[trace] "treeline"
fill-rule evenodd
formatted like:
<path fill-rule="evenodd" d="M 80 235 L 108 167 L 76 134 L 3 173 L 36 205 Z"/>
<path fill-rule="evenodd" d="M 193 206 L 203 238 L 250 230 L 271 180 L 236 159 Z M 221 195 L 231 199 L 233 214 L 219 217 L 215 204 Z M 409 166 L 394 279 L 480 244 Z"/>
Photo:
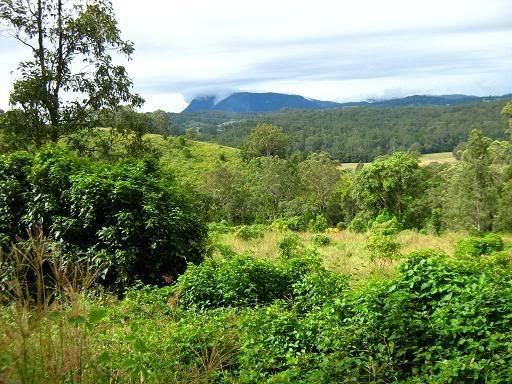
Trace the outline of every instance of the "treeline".
<path fill-rule="evenodd" d="M 367 162 L 381 155 L 388 154 L 398 150 L 412 150 L 423 153 L 452 151 L 455 146 L 466 139 L 470 131 L 477 128 L 492 139 L 504 139 L 506 124 L 500 113 L 507 101 L 501 100 L 453 106 L 419 106 L 388 108 L 359 107 L 329 110 L 286 110 L 278 112 L 262 114 L 241 114 L 217 112 L 200 112 L 183 114 L 168 114 L 174 134 L 185 134 L 192 138 L 235 147 L 240 147 L 252 129 L 262 122 L 271 123 L 281 127 L 290 139 L 287 151 L 291 153 L 298 151 L 304 153 L 324 151 L 330 154 L 333 158 L 346 162 Z"/>
<path fill-rule="evenodd" d="M 210 210 L 211 220 L 218 221 L 224 220 L 232 224 L 266 223 L 280 220 L 292 229 L 301 230 L 317 225 L 319 221 L 342 228 L 347 227 L 355 231 L 367 231 L 378 217 L 394 218 L 402 228 L 413 228 L 439 233 L 447 229 L 460 229 L 481 232 L 496 230 L 512 230 L 512 144 L 508 141 L 492 140 L 476 130 L 471 132 L 469 139 L 457 153 L 461 160 L 453 164 L 434 163 L 420 168 L 417 153 L 399 151 L 376 159 L 368 165 L 361 165 L 354 172 L 340 170 L 339 163 L 331 159 L 326 152 L 312 153 L 306 159 L 298 152 L 287 158 L 281 150 L 286 144 L 286 135 L 277 127 L 265 124 L 259 126 L 251 133 L 242 150 L 242 157 L 246 160 L 236 163 L 219 161 L 218 167 L 207 173 L 203 185 L 199 187 Z"/>

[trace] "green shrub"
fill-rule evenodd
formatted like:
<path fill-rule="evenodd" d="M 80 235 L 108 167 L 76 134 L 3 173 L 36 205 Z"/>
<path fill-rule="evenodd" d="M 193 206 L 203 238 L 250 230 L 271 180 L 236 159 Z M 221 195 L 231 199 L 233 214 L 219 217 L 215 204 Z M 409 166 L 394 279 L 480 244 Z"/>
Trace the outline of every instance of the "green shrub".
<path fill-rule="evenodd" d="M 317 246 L 326 246 L 331 244 L 331 238 L 326 235 L 321 234 L 317 234 L 313 236 L 311 240 L 314 245 Z"/>
<path fill-rule="evenodd" d="M 139 161 L 124 161 L 112 164 L 96 162 L 80 158 L 70 152 L 57 146 L 47 146 L 32 156 L 20 152 L 2 156 L 0 163 L 0 214 L 6 226 L 0 225 L 0 238 L 5 242 L 12 242 L 15 236 L 26 237 L 26 227 L 40 225 L 48 239 L 58 243 L 65 259 L 79 261 L 101 270 L 103 285 L 120 287 L 138 280 L 148 284 L 162 284 L 184 271 L 188 263 L 202 261 L 206 243 L 206 228 L 194 205 L 186 193 L 181 190 L 174 179 L 161 173 L 155 161 L 150 159 Z"/>
<path fill-rule="evenodd" d="M 288 232 L 283 235 L 283 237 L 278 241 L 278 245 L 279 255 L 283 258 L 291 258 L 297 255 L 297 253 L 301 251 L 304 247 L 303 243 L 299 236 L 296 233 Z"/>
<path fill-rule="evenodd" d="M 265 226 L 256 224 L 254 225 L 243 225 L 238 227 L 235 231 L 235 236 L 239 238 L 240 239 L 247 241 L 256 239 L 261 238 L 264 236 Z"/>
<path fill-rule="evenodd" d="M 208 224 L 208 229 L 209 233 L 224 234 L 228 234 L 233 232 L 234 228 L 230 226 L 224 222 L 212 222 Z"/>
<path fill-rule="evenodd" d="M 381 234 L 386 236 L 390 235 L 394 235 L 398 233 L 402 230 L 402 227 L 398 221 L 396 217 L 393 216 L 386 212 L 383 212 L 375 218 L 375 220 L 371 223 L 370 228 L 373 233 Z"/>
<path fill-rule="evenodd" d="M 311 219 L 309 222 L 308 226 L 308 230 L 312 232 L 323 232 L 329 227 L 328 223 L 326 219 L 323 215 L 317 215 L 315 219 Z"/>
<path fill-rule="evenodd" d="M 251 257 L 237 255 L 227 259 L 206 259 L 201 265 L 189 267 L 185 273 L 179 277 L 176 287 L 176 292 L 178 292 L 179 302 L 185 308 L 193 307 L 197 308 L 224 307 L 239 307 L 259 305 L 268 303 L 291 294 L 295 275 L 289 270 L 271 262 L 255 259 Z"/>
<path fill-rule="evenodd" d="M 291 217 L 275 219 L 271 226 L 277 230 L 283 232 L 281 231 L 289 230 L 297 232 L 306 230 L 307 226 L 307 221 L 304 217 L 300 216 L 293 216 Z"/>
<path fill-rule="evenodd" d="M 130 313 L 137 317 L 148 318 L 157 314 L 168 314 L 170 309 L 167 304 L 170 296 L 173 290 L 174 289 L 170 286 L 159 287 L 150 285 L 144 285 L 139 282 L 128 288 L 124 292 L 124 297 L 121 303 L 121 306 Z"/>
<path fill-rule="evenodd" d="M 356 215 L 351 221 L 347 228 L 349 230 L 355 233 L 363 233 L 367 231 L 368 227 L 368 222 L 366 218 L 360 215 Z"/>
<path fill-rule="evenodd" d="M 367 248 L 369 252 L 369 256 L 371 261 L 379 260 L 395 260 L 401 256 L 400 251 L 401 247 L 399 243 L 395 241 L 394 237 L 389 235 L 376 234 L 372 234 L 369 238 L 367 245 Z"/>
<path fill-rule="evenodd" d="M 457 244 L 454 251 L 455 256 L 462 257 L 477 257 L 483 255 L 487 255 L 493 252 L 503 251 L 504 245 L 503 240 L 497 234 L 490 233 L 482 237 L 471 237 L 464 239 L 460 240 Z"/>

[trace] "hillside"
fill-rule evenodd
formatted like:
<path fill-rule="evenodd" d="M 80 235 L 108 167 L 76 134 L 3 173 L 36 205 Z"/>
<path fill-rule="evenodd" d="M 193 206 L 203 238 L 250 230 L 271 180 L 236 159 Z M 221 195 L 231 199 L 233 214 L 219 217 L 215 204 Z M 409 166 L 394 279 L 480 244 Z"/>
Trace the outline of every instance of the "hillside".
<path fill-rule="evenodd" d="M 278 111 L 282 109 L 319 109 L 340 107 L 341 104 L 333 102 L 310 99 L 297 95 L 291 95 L 275 93 L 261 93 L 239 92 L 231 95 L 217 102 L 214 96 L 207 96 L 194 99 L 183 112 L 191 112 L 211 110 L 215 110 L 227 112 L 267 112 Z"/>
<path fill-rule="evenodd" d="M 161 152 L 160 163 L 164 169 L 172 172 L 183 181 L 194 184 L 203 178 L 204 174 L 218 167 L 219 163 L 234 163 L 240 161 L 237 149 L 213 143 L 200 142 L 177 137 L 169 137 L 165 139 L 160 135 L 155 134 L 151 134 L 146 136 L 150 141 Z"/>
<path fill-rule="evenodd" d="M 359 106 L 380 107 L 416 106 L 433 105 L 455 105 L 479 102 L 485 102 L 497 99 L 506 98 L 511 95 L 501 96 L 478 97 L 476 96 L 457 94 L 449 95 L 413 95 L 401 98 L 382 100 L 357 101 L 353 102 L 342 102 L 324 101 L 308 98 L 298 95 L 292 95 L 269 92 L 265 93 L 243 92 L 237 92 L 223 99 L 217 99 L 215 95 L 201 96 L 194 98 L 182 113 L 188 113 L 202 111 L 210 111 L 235 112 L 239 113 L 248 112 L 274 112 L 286 109 L 307 109 L 312 110 L 342 108 Z"/>
<path fill-rule="evenodd" d="M 507 124 L 501 113 L 506 101 L 502 100 L 445 106 L 412 106 L 388 108 L 360 107 L 323 110 L 287 110 L 269 113 L 235 113 L 214 111 L 174 114 L 169 115 L 176 134 L 192 132 L 197 139 L 238 148 L 244 141 L 250 131 L 260 122 L 269 122 L 280 126 L 287 134 L 290 140 L 289 151 L 313 152 L 324 151 L 343 162 L 367 162 L 380 155 L 389 153 L 399 149 L 413 149 L 422 153 L 431 153 L 452 151 L 457 144 L 466 140 L 469 132 L 474 129 L 478 129 L 491 138 L 498 139 L 504 138 Z"/>

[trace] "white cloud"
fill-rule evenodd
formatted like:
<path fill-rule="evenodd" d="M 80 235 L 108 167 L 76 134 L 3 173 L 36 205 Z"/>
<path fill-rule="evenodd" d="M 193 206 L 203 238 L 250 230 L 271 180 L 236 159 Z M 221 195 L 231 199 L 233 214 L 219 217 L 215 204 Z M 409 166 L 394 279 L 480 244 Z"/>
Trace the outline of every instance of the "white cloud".
<path fill-rule="evenodd" d="M 142 3 L 134 0 L 113 0 L 124 37 L 134 41 L 137 50 L 128 67 L 137 91 L 147 99 L 145 109 L 181 110 L 195 94 L 215 93 L 220 94 L 238 90 L 287 92 L 327 100 L 353 100 L 397 94 L 402 96 L 411 93 L 452 93 L 495 94 L 511 92 L 512 46 L 512 3 L 507 0 L 436 0 L 424 1 L 398 0 L 379 1 L 373 0 L 326 0 L 306 1 L 302 0 L 216 1 L 192 0 L 182 1 L 148 0 Z M 5 105 L 10 72 L 15 62 L 9 54 L 9 60 L 0 59 L 0 107 Z M 4 52 L 6 41 L 0 38 L 0 51 Z"/>

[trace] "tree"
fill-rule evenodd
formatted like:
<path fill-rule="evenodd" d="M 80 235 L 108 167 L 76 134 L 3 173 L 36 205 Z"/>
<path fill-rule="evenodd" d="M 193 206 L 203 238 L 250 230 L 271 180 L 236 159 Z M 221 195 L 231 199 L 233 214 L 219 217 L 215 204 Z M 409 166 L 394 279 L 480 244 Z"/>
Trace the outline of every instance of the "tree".
<path fill-rule="evenodd" d="M 502 110 L 502 115 L 508 118 L 509 120 L 509 133 L 511 136 L 512 138 L 512 102 L 507 103 L 505 106 Z"/>
<path fill-rule="evenodd" d="M 282 129 L 274 125 L 266 123 L 259 123 L 256 127 L 249 135 L 246 141 L 242 147 L 242 155 L 246 160 L 262 156 L 273 156 L 284 157 L 288 139 L 286 135 L 282 130 Z"/>
<path fill-rule="evenodd" d="M 312 200 L 317 207 L 319 212 L 323 214 L 327 208 L 329 200 L 333 195 L 335 191 L 337 183 L 340 177 L 341 173 L 337 166 L 337 163 L 331 159 L 327 153 L 322 152 L 320 153 L 313 153 L 309 155 L 307 159 L 299 164 L 298 169 L 299 176 L 302 187 L 307 195 L 308 199 Z"/>
<path fill-rule="evenodd" d="M 160 109 L 148 114 L 151 122 L 151 132 L 160 134 L 164 136 L 168 136 L 171 131 L 171 127 L 170 120 L 168 114 L 164 111 Z"/>
<path fill-rule="evenodd" d="M 138 280 L 148 284 L 165 284 L 171 278 L 184 271 L 188 263 L 197 263 L 203 259 L 206 243 L 206 228 L 203 217 L 189 195 L 179 186 L 174 178 L 161 172 L 157 161 L 152 159 L 138 160 L 126 160 L 114 163 L 93 162 L 86 158 L 80 158 L 71 152 L 50 144 L 32 154 L 22 151 L 0 156 L 0 247 L 8 247 L 17 237 L 26 238 L 26 228 L 39 224 L 46 237 L 58 244 L 65 262 L 76 261 L 92 267 L 102 268 L 104 285 L 120 287 Z"/>
<path fill-rule="evenodd" d="M 368 220 L 373 220 L 381 213 L 386 212 L 395 217 L 405 226 L 417 226 L 422 217 L 416 206 L 418 199 L 424 191 L 423 175 L 416 157 L 410 153 L 396 152 L 391 155 L 378 158 L 358 171 L 355 176 L 351 194 L 358 208 L 360 216 Z"/>
<path fill-rule="evenodd" d="M 259 204 L 258 214 L 265 220 L 274 220 L 280 213 L 280 205 L 281 205 L 291 200 L 295 197 L 297 181 L 296 174 L 291 163 L 287 160 L 272 156 L 266 156 L 252 160 L 250 164 L 252 172 L 251 175 L 251 183 L 254 187 Z"/>
<path fill-rule="evenodd" d="M 61 138 L 77 132 L 87 132 L 96 126 L 96 121 L 100 110 L 113 110 L 123 103 L 136 107 L 142 105 L 143 100 L 139 95 L 130 93 L 132 83 L 123 65 L 114 64 L 112 54 L 121 55 L 129 58 L 134 49 L 132 43 L 121 38 L 112 6 L 109 0 L 43 0 L 0 0 L 0 20 L 6 33 L 31 50 L 32 60 L 20 62 L 18 67 L 19 79 L 15 81 L 10 98 L 10 104 L 24 113 L 23 124 L 29 125 L 31 138 L 37 146 L 49 141 L 56 142 Z"/>
<path fill-rule="evenodd" d="M 491 146 L 492 140 L 486 137 L 479 131 L 473 129 L 462 153 L 462 162 L 457 167 L 454 175 L 451 179 L 445 204 L 445 208 L 453 227 L 457 227 L 482 232 L 491 230 L 496 210 L 498 191 L 498 177 L 492 166 Z"/>
<path fill-rule="evenodd" d="M 246 181 L 246 175 L 241 171 L 235 168 L 228 163 L 221 163 L 205 175 L 204 183 L 201 187 L 203 193 L 209 197 L 210 209 L 211 218 L 215 220 L 226 220 L 232 223 L 249 223 L 253 221 L 255 216 L 252 194 Z"/>

